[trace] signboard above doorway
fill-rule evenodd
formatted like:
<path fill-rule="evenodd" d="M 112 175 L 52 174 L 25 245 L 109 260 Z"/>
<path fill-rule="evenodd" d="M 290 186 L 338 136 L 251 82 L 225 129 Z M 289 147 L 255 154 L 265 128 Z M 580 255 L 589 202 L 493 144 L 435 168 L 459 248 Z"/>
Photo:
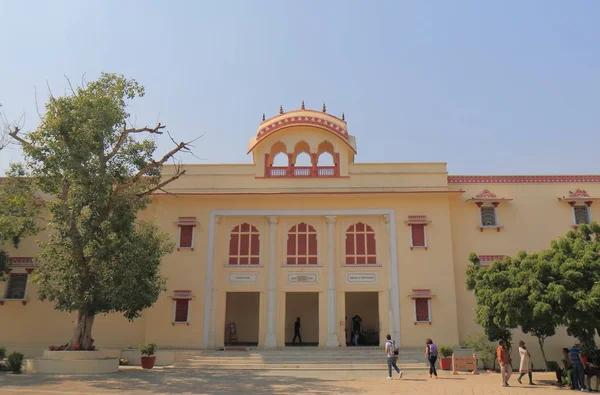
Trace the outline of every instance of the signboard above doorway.
<path fill-rule="evenodd" d="M 377 283 L 378 281 L 378 275 L 379 274 L 375 273 L 352 272 L 346 274 L 346 282 L 350 284 L 356 284 Z"/>
<path fill-rule="evenodd" d="M 297 272 L 293 273 L 289 273 L 288 276 L 288 283 L 293 284 L 308 284 L 317 283 L 318 277 L 317 273 L 312 273 Z"/>

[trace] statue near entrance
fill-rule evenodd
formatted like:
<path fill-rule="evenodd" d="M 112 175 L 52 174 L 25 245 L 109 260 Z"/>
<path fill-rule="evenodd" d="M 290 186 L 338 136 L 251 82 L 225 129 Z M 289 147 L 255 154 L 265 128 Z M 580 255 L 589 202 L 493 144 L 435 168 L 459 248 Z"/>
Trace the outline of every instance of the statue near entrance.
<path fill-rule="evenodd" d="M 234 321 L 230 321 L 229 323 L 228 338 L 228 343 L 233 343 L 238 341 L 237 332 L 237 327 Z"/>

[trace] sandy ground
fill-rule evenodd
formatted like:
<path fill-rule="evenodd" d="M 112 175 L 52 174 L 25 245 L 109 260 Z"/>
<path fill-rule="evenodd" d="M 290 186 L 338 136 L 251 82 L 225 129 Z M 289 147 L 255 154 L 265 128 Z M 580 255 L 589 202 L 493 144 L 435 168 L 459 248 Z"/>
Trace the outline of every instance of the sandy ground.
<path fill-rule="evenodd" d="M 552 385 L 555 375 L 551 373 L 537 373 L 534 377 L 537 386 L 519 385 L 514 374 L 511 380 L 512 387 L 502 388 L 499 374 L 485 373 L 475 376 L 465 373 L 454 376 L 446 372 L 441 373 L 438 380 L 429 379 L 428 375 L 407 372 L 400 380 L 396 374 L 393 380 L 386 380 L 387 372 L 363 372 L 341 371 L 334 372 L 314 371 L 232 371 L 185 369 L 157 369 L 150 371 L 144 371 L 140 369 L 126 369 L 117 374 L 98 376 L 78 376 L 20 375 L 0 374 L 0 395 L 88 394 L 92 395 L 155 394 L 253 394 L 257 395 L 268 394 L 440 394 L 448 395 L 459 394 L 532 394 L 539 395 L 548 393 L 571 392 L 566 388 L 559 388 Z"/>

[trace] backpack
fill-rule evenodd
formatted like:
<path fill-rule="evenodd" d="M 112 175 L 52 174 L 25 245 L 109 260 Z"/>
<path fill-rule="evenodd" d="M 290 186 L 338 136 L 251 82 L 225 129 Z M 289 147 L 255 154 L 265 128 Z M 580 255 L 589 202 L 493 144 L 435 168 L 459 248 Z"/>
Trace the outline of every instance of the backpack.
<path fill-rule="evenodd" d="M 429 352 L 430 356 L 438 356 L 438 352 L 437 347 L 435 344 L 431 344 L 427 347 L 429 347 Z"/>
<path fill-rule="evenodd" d="M 389 342 L 393 351 L 393 355 L 397 356 L 398 354 L 399 356 L 399 348 L 395 342 L 396 341 L 391 340 L 387 342 Z"/>

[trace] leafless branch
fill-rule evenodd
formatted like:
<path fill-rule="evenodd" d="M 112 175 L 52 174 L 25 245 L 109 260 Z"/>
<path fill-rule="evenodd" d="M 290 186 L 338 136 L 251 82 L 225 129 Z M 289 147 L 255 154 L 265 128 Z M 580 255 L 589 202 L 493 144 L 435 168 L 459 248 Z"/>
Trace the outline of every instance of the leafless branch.
<path fill-rule="evenodd" d="M 46 80 L 47 89 L 48 89 L 50 96 L 51 99 L 54 100 L 54 96 L 50 87 L 48 80 Z"/>
<path fill-rule="evenodd" d="M 34 85 L 34 98 L 36 109 L 36 111 L 40 120 L 43 121 L 44 117 L 41 114 L 39 108 L 39 106 L 37 98 L 37 89 Z"/>
<path fill-rule="evenodd" d="M 162 167 L 164 163 L 174 156 L 177 153 L 181 151 L 189 151 L 188 144 L 190 143 L 182 142 L 178 144 L 172 150 L 167 153 L 158 161 L 153 161 L 142 169 L 136 174 L 132 178 L 130 181 L 124 184 L 117 185 L 114 192 L 118 192 L 122 190 L 127 189 L 134 185 L 147 174 L 152 170 L 158 168 Z M 164 187 L 166 185 L 170 182 L 180 177 L 180 175 L 177 175 L 173 177 L 172 176 L 171 181 L 167 180 L 169 182 L 159 184 L 160 187 Z"/>
<path fill-rule="evenodd" d="M 146 132 L 154 134 L 163 134 L 162 130 L 167 126 L 158 123 L 156 127 L 152 128 L 148 127 L 140 128 L 127 128 L 122 131 L 117 142 L 114 146 L 112 150 L 105 158 L 105 162 L 110 161 L 119 151 L 124 143 L 128 135 Z"/>
<path fill-rule="evenodd" d="M 76 94 L 75 90 L 74 90 L 69 77 L 65 74 L 64 76 L 67 81 L 71 91 L 73 95 L 77 95 Z"/>
<path fill-rule="evenodd" d="M 142 197 L 151 194 L 156 191 L 158 190 L 162 190 L 163 192 L 169 193 L 163 190 L 163 188 L 170 183 L 176 180 L 186 173 L 186 170 L 179 170 L 181 171 L 177 171 L 175 175 L 164 181 L 142 193 L 137 195 L 137 196 Z"/>
<path fill-rule="evenodd" d="M 10 136 L 14 139 L 20 143 L 24 145 L 28 145 L 31 143 L 30 142 L 20 137 L 18 134 L 21 130 L 18 126 L 14 126 L 14 127 L 9 133 Z"/>

